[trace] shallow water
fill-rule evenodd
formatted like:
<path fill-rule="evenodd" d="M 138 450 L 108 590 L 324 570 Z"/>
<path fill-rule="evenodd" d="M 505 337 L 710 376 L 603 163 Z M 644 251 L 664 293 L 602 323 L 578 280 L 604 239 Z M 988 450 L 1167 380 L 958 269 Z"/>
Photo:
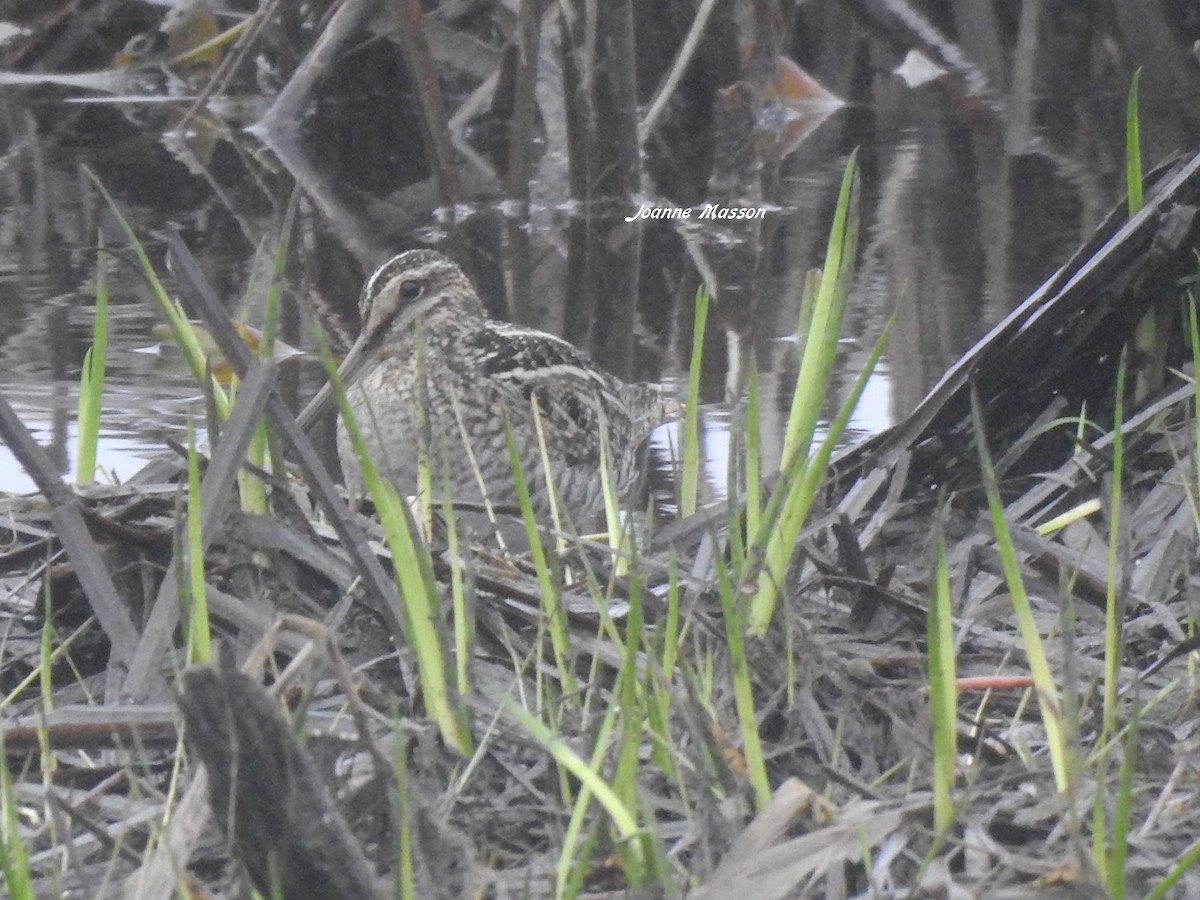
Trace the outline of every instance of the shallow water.
<path fill-rule="evenodd" d="M 123 89 L 119 100 L 82 86 L 10 85 L 0 88 L 0 387 L 67 477 L 73 477 L 76 384 L 89 337 L 97 227 L 105 226 L 113 320 L 99 462 L 106 477 L 127 478 L 170 437 L 181 440 L 189 416 L 204 420 L 197 388 L 153 348 L 157 313 L 138 268 L 79 167 L 88 164 L 113 193 L 162 270 L 161 229 L 178 227 L 234 310 L 249 296 L 252 322 L 284 206 L 298 176 L 304 188 L 295 257 L 285 274 L 288 301 L 314 298 L 352 320 L 357 284 L 380 255 L 420 242 L 439 241 L 468 267 L 494 312 L 571 337 L 624 377 L 660 381 L 682 396 L 691 339 L 691 298 L 700 280 L 677 222 L 652 221 L 640 231 L 642 276 L 633 328 L 614 342 L 609 309 L 581 323 L 566 289 L 560 249 L 576 213 L 547 162 L 527 222 L 493 196 L 457 209 L 460 231 L 449 239 L 445 213 L 411 173 L 411 149 L 373 128 L 376 108 L 350 99 L 325 99 L 307 123 L 313 167 L 334 173 L 332 189 L 290 160 L 282 167 L 244 127 L 261 113 L 262 97 L 217 101 L 183 138 L 164 136 L 186 99 Z M 910 410 L 947 365 L 1063 262 L 1122 194 L 1124 86 L 1137 59 L 1104 60 L 1100 33 L 1088 57 L 1102 72 L 1044 61 L 1024 80 L 1014 62 L 1017 34 L 1005 31 L 996 58 L 979 45 L 980 67 L 1001 66 L 992 83 L 1015 86 L 984 100 L 936 84 L 910 88 L 892 70 L 903 54 L 821 3 L 811 3 L 815 22 L 837 29 L 837 40 L 796 42 L 812 73 L 851 103 L 822 121 L 780 164 L 768 207 L 771 226 L 758 249 L 713 226 L 702 238 L 732 258 L 751 250 L 766 260 L 752 289 L 725 270 L 711 317 L 702 379 L 704 464 L 710 497 L 721 497 L 728 464 L 732 411 L 751 357 L 761 370 L 764 471 L 777 460 L 796 368 L 794 342 L 799 282 L 805 270 L 820 263 L 843 168 L 851 148 L 859 148 L 862 222 L 858 273 L 844 329 L 843 351 L 824 414 L 835 411 L 892 308 L 900 309 L 890 347 L 853 420 L 848 441 L 876 432 Z M 1200 71 L 1180 44 L 1154 52 L 1142 80 L 1144 156 L 1150 162 L 1200 145 Z M 504 297 L 513 226 L 526 235 L 534 262 L 527 290 L 513 300 Z M 33 485 L 0 445 L 0 491 L 27 492 Z M 669 426 L 655 436 L 661 468 L 673 437 Z M 298 380 L 310 384 L 319 376 L 306 367 Z M 1044 45 L 1052 54 L 1062 39 L 1050 34 Z"/>

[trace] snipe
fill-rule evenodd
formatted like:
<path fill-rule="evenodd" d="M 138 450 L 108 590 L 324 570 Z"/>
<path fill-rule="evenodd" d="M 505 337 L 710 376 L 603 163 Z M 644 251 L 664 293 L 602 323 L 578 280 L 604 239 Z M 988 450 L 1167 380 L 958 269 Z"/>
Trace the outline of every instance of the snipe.
<path fill-rule="evenodd" d="M 659 391 L 649 386 L 627 384 L 597 368 L 584 353 L 556 336 L 490 319 L 470 281 L 455 263 L 434 250 L 404 252 L 380 266 L 365 284 L 359 303 L 363 331 L 340 369 L 351 408 L 378 469 L 404 496 L 417 492 L 419 453 L 428 451 L 435 497 L 447 482 L 452 500 L 479 503 L 485 498 L 495 506 L 514 506 L 519 502 L 503 424 L 507 420 L 536 513 L 544 516 L 550 509 L 549 475 L 560 508 L 578 522 L 602 508 L 601 434 L 607 434 L 607 451 L 617 490 L 624 492 L 636 479 L 644 438 L 666 417 Z M 349 490 L 361 494 L 361 473 L 344 423 L 338 418 L 338 449 Z"/>

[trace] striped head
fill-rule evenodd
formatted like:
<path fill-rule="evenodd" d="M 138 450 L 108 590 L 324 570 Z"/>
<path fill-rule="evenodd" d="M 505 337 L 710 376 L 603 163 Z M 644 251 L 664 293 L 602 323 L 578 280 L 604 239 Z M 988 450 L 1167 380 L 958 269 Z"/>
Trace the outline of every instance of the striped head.
<path fill-rule="evenodd" d="M 485 318 L 484 309 L 470 280 L 454 262 L 440 253 L 430 250 L 412 250 L 393 257 L 378 268 L 366 282 L 359 300 L 362 339 L 372 342 L 397 329 L 410 330 L 419 322 L 452 321 L 464 317 Z"/>

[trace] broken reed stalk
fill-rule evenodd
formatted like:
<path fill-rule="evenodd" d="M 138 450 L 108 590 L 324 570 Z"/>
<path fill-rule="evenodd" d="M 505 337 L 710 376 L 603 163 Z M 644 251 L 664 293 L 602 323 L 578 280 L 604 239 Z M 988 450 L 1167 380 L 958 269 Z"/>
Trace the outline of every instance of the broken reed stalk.
<path fill-rule="evenodd" d="M 420 0 L 392 0 L 400 25 L 396 32 L 399 39 L 401 53 L 421 109 L 422 136 L 426 151 L 426 158 L 434 176 L 443 209 L 453 215 L 453 211 L 463 198 L 456 157 L 451 140 L 445 103 L 438 78 L 437 71 L 425 34 L 425 19 Z"/>

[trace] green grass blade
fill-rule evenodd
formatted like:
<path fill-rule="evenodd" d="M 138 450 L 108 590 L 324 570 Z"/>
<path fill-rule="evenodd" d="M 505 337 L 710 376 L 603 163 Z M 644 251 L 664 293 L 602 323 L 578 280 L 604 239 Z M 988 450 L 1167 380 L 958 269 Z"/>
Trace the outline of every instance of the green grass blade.
<path fill-rule="evenodd" d="M 397 737 L 395 741 L 395 782 L 396 788 L 395 813 L 396 866 L 394 876 L 395 897 L 405 900 L 416 900 L 412 832 L 413 815 L 408 780 L 408 765 L 406 743 L 400 728 L 401 719 L 398 710 L 393 710 L 392 717 Z"/>
<path fill-rule="evenodd" d="M 1069 787 L 1068 757 L 1062 720 L 1062 706 L 1045 654 L 1021 573 L 1011 533 L 1006 520 L 995 471 L 987 445 L 982 409 L 977 392 L 972 385 L 971 398 L 973 432 L 979 456 L 988 503 L 1004 574 L 1010 594 L 1031 673 L 1036 689 L 1057 789 L 1065 793 Z"/>
<path fill-rule="evenodd" d="M 609 545 L 614 552 L 611 562 L 613 576 L 624 577 L 629 570 L 629 556 L 626 549 L 633 544 L 631 531 L 622 520 L 619 504 L 619 497 L 611 464 L 612 459 L 609 441 L 609 430 L 608 421 L 602 407 L 598 403 L 597 408 L 600 433 L 600 469 L 606 528 Z M 542 444 L 544 464 L 549 472 L 549 459 L 543 439 Z M 539 428 L 539 438 L 544 436 Z"/>
<path fill-rule="evenodd" d="M 575 693 L 575 679 L 570 667 L 570 646 L 566 613 L 548 562 L 534 512 L 527 482 L 513 436 L 506 410 L 502 410 L 505 437 L 524 527 L 538 581 L 544 621 L 549 632 L 556 665 L 559 670 L 564 694 Z M 532 404 L 535 418 L 539 415 L 536 404 Z M 547 483 L 551 481 L 547 473 Z"/>
<path fill-rule="evenodd" d="M 0 838 L 0 868 L 8 894 L 14 900 L 34 900 L 35 896 L 30 872 L 28 851 L 23 843 L 19 827 L 18 805 L 8 764 L 0 767 Z M 4 750 L 0 740 L 0 753 Z"/>
<path fill-rule="evenodd" d="M 594 831 L 572 863 L 573 848 L 577 845 L 593 795 L 586 781 L 582 786 L 573 806 L 556 869 L 556 888 L 555 897 L 573 897 L 582 885 L 584 874 L 581 869 L 590 857 L 591 848 L 589 844 L 594 843 Z M 610 704 L 598 728 L 589 768 L 599 778 L 606 750 L 616 725 L 618 710 L 617 704 Z"/>
<path fill-rule="evenodd" d="M 754 543 L 761 551 L 764 562 L 757 574 L 757 582 L 746 621 L 748 633 L 759 637 L 765 634 L 774 612 L 780 587 L 800 533 L 827 466 L 864 389 L 886 346 L 896 317 L 894 312 L 884 327 L 847 397 L 830 426 L 818 451 L 810 461 L 794 456 L 789 469 L 785 470 L 768 505 L 759 534 Z"/>
<path fill-rule="evenodd" d="M 342 417 L 361 470 L 364 485 L 375 506 L 393 557 L 394 572 L 403 601 L 401 607 L 405 637 L 416 658 L 426 711 L 438 724 L 443 740 L 464 755 L 470 755 L 472 743 L 465 713 L 459 708 L 453 691 L 454 673 L 449 668 L 437 621 L 438 594 L 428 550 L 415 539 L 416 527 L 409 510 L 392 485 L 381 477 L 368 451 L 327 343 L 318 326 L 314 328 L 321 357 L 332 383 Z"/>
<path fill-rule="evenodd" d="M 1142 68 L 1138 67 L 1134 72 L 1127 101 L 1126 116 L 1126 182 L 1128 201 L 1128 213 L 1131 218 L 1143 208 L 1143 171 L 1141 155 L 1139 115 L 1139 90 Z"/>
<path fill-rule="evenodd" d="M 785 433 L 781 467 L 786 469 L 794 456 L 808 456 L 826 393 L 829 376 L 835 358 L 845 304 L 848 273 L 852 269 L 857 248 L 858 219 L 857 214 L 856 167 L 857 149 L 848 160 L 841 185 L 810 328 L 806 339 Z"/>
<path fill-rule="evenodd" d="M 90 629 L 95 625 L 95 618 L 90 616 L 62 641 L 61 641 L 49 656 L 36 668 L 15 684 L 7 694 L 0 698 L 0 712 L 6 710 L 16 702 L 34 682 L 43 677 L 43 666 L 51 665 L 65 656 L 73 644 L 84 635 L 90 633 Z M 6 648 L 0 647 L 0 651 Z"/>
<path fill-rule="evenodd" d="M 285 212 L 274 250 L 270 280 L 267 288 L 261 341 L 258 355 L 263 359 L 273 359 L 279 323 L 283 279 L 298 202 L 299 190 L 293 192 Z M 263 480 L 249 467 L 243 467 L 238 474 L 239 497 L 242 511 L 249 514 L 268 514 L 267 494 Z M 266 469 L 265 460 L 271 437 L 265 420 L 257 426 L 247 451 L 247 461 L 254 467 Z M 285 471 L 281 455 L 276 453 L 274 471 Z M 252 288 L 248 283 L 246 292 L 248 300 Z"/>
<path fill-rule="evenodd" d="M 718 591 L 726 627 L 725 632 L 735 699 L 742 739 L 742 747 L 751 784 L 754 790 L 757 808 L 761 811 L 769 805 L 772 794 L 759 732 L 750 673 L 744 641 L 744 621 L 738 610 L 734 586 L 722 561 L 717 561 Z"/>
<path fill-rule="evenodd" d="M 170 329 L 173 339 L 179 347 L 186 363 L 197 382 L 203 383 L 207 380 L 211 386 L 218 415 L 223 421 L 229 414 L 229 400 L 224 390 L 209 374 L 207 357 L 196 334 L 179 303 L 170 297 L 158 276 L 143 245 L 116 203 L 103 184 L 91 169 L 85 166 L 84 171 L 103 197 L 123 233 L 140 261 L 143 271 Z"/>
<path fill-rule="evenodd" d="M 54 634 L 52 592 L 48 577 L 43 592 L 43 620 L 40 639 L 39 664 L 37 670 L 40 682 L 42 713 L 47 720 L 54 708 L 53 649 L 53 638 Z M 57 768 L 55 756 L 50 745 L 49 732 L 47 728 L 38 728 L 38 735 L 44 788 L 50 790 L 53 785 L 53 776 Z"/>
<path fill-rule="evenodd" d="M 786 569 L 827 463 L 866 381 L 865 375 L 879 357 L 874 354 L 830 428 L 818 458 L 808 459 L 833 365 L 847 297 L 847 287 L 857 249 L 856 152 L 850 155 L 843 178 L 816 298 L 791 405 L 781 461 L 781 477 L 769 501 L 758 532 L 748 550 L 760 551 L 762 562 L 746 622 L 750 634 L 761 636 L 769 625 Z M 877 341 L 876 349 L 881 353 L 882 343 Z"/>
<path fill-rule="evenodd" d="M 92 482 L 95 477 L 99 424 L 104 386 L 107 356 L 108 298 L 106 275 L 106 259 L 102 231 L 98 238 L 96 286 L 92 345 L 86 353 L 81 374 L 77 421 L 76 479 L 78 483 Z"/>
<path fill-rule="evenodd" d="M 1145 897 L 1144 900 L 1163 900 L 1167 894 L 1183 877 L 1186 873 L 1200 861 L 1200 839 L 1188 847 L 1173 866 Z"/>
<path fill-rule="evenodd" d="M 196 448 L 194 427 L 189 417 L 188 426 L 188 461 L 187 532 L 188 609 L 185 620 L 187 624 L 187 645 L 189 649 L 189 662 L 194 665 L 208 663 L 211 658 L 211 633 L 206 596 L 202 527 L 199 458 Z"/>
<path fill-rule="evenodd" d="M 1133 797 L 1133 779 L 1137 756 L 1137 746 L 1140 729 L 1140 706 L 1135 699 L 1130 721 L 1125 738 L 1113 821 L 1112 846 L 1108 859 L 1107 884 L 1109 895 L 1113 900 L 1124 900 L 1126 893 L 1126 862 L 1128 851 L 1128 836 L 1132 819 Z"/>
<path fill-rule="evenodd" d="M 447 558 L 450 565 L 450 585 L 453 619 L 453 630 L 456 666 L 456 689 L 459 696 L 469 696 L 471 689 L 471 664 L 474 635 L 474 619 L 468 594 L 463 559 L 461 555 L 458 525 L 447 489 L 443 498 L 443 516 L 445 521 Z"/>
<path fill-rule="evenodd" d="M 631 847 L 640 848 L 640 843 L 636 840 L 641 832 L 633 812 L 625 805 L 614 791 L 589 764 L 579 757 L 567 743 L 550 731 L 546 725 L 517 704 L 509 696 L 501 697 L 501 703 L 555 760 L 558 765 L 577 778 L 607 812 L 618 834 L 620 840 L 629 842 Z"/>
<path fill-rule="evenodd" d="M 626 621 L 626 635 L 625 650 L 616 688 L 620 722 L 620 734 L 616 750 L 616 765 L 612 780 L 614 791 L 628 809 L 636 809 L 638 801 L 637 775 L 640 761 L 639 755 L 645 724 L 644 706 L 639 695 L 638 664 L 638 649 L 643 642 L 643 613 L 641 601 L 640 581 L 634 568 L 629 587 L 630 606 Z M 639 886 L 647 877 L 647 866 L 654 863 L 651 843 L 645 841 L 649 834 L 643 830 L 633 840 L 619 842 L 617 849 L 629 881 Z"/>

